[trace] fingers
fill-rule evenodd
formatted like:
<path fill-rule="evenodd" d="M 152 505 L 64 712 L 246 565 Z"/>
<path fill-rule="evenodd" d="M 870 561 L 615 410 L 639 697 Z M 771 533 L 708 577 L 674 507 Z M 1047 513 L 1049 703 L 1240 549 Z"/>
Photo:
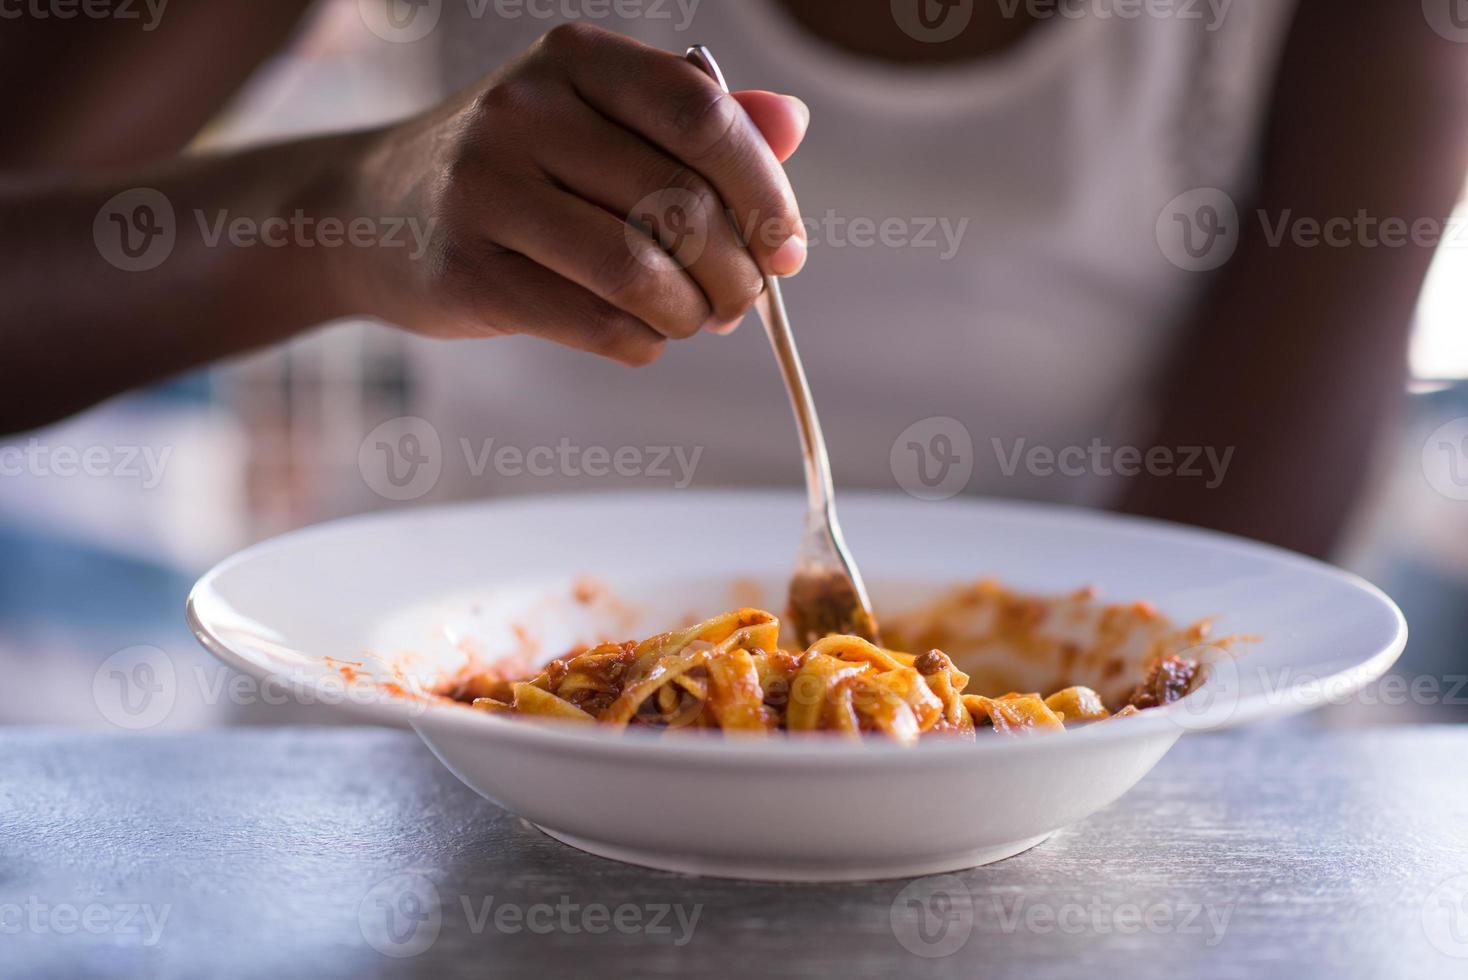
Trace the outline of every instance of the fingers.
<path fill-rule="evenodd" d="M 775 153 L 739 100 L 721 91 L 717 84 L 686 60 L 613 33 L 570 23 L 552 30 L 544 40 L 544 50 L 561 67 L 582 99 L 611 120 L 636 133 L 699 173 L 712 185 L 734 218 L 759 268 L 768 275 L 792 275 L 805 263 L 805 236 L 793 191 Z M 764 109 L 768 102 L 754 101 Z"/>
<path fill-rule="evenodd" d="M 465 287 L 460 298 L 470 320 L 466 335 L 515 333 L 532 335 L 633 366 L 644 366 L 656 360 L 666 346 L 666 338 L 634 316 L 524 256 L 501 251 L 490 256 L 460 278 Z"/>
<path fill-rule="evenodd" d="M 550 177 L 570 191 L 624 219 L 656 241 L 687 271 L 701 290 L 712 313 L 704 328 L 717 330 L 739 323 L 764 287 L 761 272 L 735 232 L 716 190 L 699 174 L 627 130 L 608 121 L 577 100 L 572 105 L 556 112 L 563 124 L 554 128 L 536 149 L 536 160 Z"/>
<path fill-rule="evenodd" d="M 480 219 L 501 245 L 523 255 L 640 320 L 665 337 L 683 339 L 693 335 L 709 320 L 711 309 L 703 293 L 672 256 L 645 233 L 595 205 L 541 180 L 516 181 L 511 192 L 486 202 Z"/>
<path fill-rule="evenodd" d="M 451 331 L 532 333 L 633 364 L 648 363 L 668 339 L 690 337 L 701 329 L 724 333 L 736 325 L 762 291 L 764 275 L 793 275 L 806 261 L 805 231 L 781 162 L 795 152 L 808 128 L 809 112 L 798 99 L 752 90 L 731 97 L 684 59 L 598 29 L 573 24 L 555 29 L 521 61 L 498 74 L 454 111 L 427 120 L 427 152 L 443 176 L 424 192 L 438 226 L 438 262 L 427 286 L 429 294 L 448 292 Z"/>

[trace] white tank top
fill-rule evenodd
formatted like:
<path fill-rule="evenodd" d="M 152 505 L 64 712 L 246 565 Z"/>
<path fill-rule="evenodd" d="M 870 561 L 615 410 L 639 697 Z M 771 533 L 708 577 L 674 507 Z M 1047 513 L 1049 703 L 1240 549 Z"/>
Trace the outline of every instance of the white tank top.
<path fill-rule="evenodd" d="M 1218 187 L 1238 199 L 1248 194 L 1268 97 L 1294 0 L 1224 4 L 1221 22 L 1204 2 L 1171 5 L 1204 16 L 1058 18 L 1038 25 L 1004 55 L 957 66 L 887 66 L 840 52 L 801 30 L 772 0 L 703 0 L 685 28 L 686 1 L 641 0 L 644 17 L 593 21 L 671 51 L 708 43 L 735 88 L 765 88 L 799 95 L 813 110 L 809 137 L 787 167 L 810 228 L 809 264 L 783 287 L 841 485 L 909 489 L 922 452 L 953 457 L 970 437 L 972 477 L 959 481 L 969 492 L 1101 504 L 1116 484 L 1015 462 L 1015 450 L 1125 445 L 1141 428 L 1146 399 L 1185 315 L 1208 279 L 1170 262 L 1158 242 L 1157 221 L 1174 197 L 1193 188 Z M 531 338 L 413 345 L 427 416 L 441 432 L 446 458 L 439 493 L 470 496 L 591 486 L 659 486 L 681 482 L 679 464 L 651 465 L 661 447 L 678 447 L 695 465 L 693 485 L 799 483 L 801 469 L 790 409 L 759 321 L 752 315 L 737 334 L 673 343 L 656 366 L 635 371 Z M 437 53 L 446 90 L 460 87 L 516 55 L 560 19 L 506 18 L 491 1 L 444 0 Z M 530 468 L 482 454 L 490 438 L 494 449 L 562 448 L 557 463 Z M 502 9 L 614 12 L 620 5 L 534 1 Z M 589 448 L 624 453 L 620 474 Z"/>

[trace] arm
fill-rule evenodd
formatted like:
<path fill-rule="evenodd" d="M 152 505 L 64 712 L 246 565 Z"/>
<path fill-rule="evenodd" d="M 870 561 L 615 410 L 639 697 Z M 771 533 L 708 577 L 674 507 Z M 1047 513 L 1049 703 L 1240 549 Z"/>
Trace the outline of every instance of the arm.
<path fill-rule="evenodd" d="M 32 14 L 5 20 L 0 36 L 0 86 L 28 94 L 0 106 L 0 360 L 6 367 L 6 395 L 0 402 L 0 432 L 39 425 L 129 386 L 283 334 L 293 317 L 263 295 L 221 292 L 214 301 L 189 288 L 185 271 L 165 266 L 151 275 L 127 274 L 107 262 L 92 233 L 98 210 L 111 195 L 139 183 L 168 182 L 165 178 L 115 176 L 120 171 L 157 165 L 181 152 L 269 54 L 288 40 L 311 0 L 259 0 L 245 5 L 222 0 L 175 0 L 165 6 L 131 5 L 137 19 L 38 18 Z M 196 181 L 228 182 L 240 166 L 180 164 L 171 181 L 192 170 Z M 256 196 L 289 194 L 285 186 Z"/>
<path fill-rule="evenodd" d="M 1302 247 L 1288 239 L 1271 245 L 1258 217 L 1261 209 L 1273 224 L 1284 216 L 1353 219 L 1362 210 L 1374 218 L 1433 219 L 1443 228 L 1461 189 L 1468 146 L 1468 48 L 1433 33 L 1417 4 L 1342 4 L 1327 0 L 1301 0 L 1278 78 L 1258 199 L 1239 203 L 1243 229 L 1237 253 L 1219 273 L 1168 377 L 1155 445 L 1237 447 L 1223 485 L 1211 491 L 1192 481 L 1145 475 L 1132 480 L 1122 506 L 1128 511 L 1230 531 L 1322 556 L 1334 545 L 1366 478 L 1373 436 L 1404 388 L 1406 343 L 1419 290 L 1435 249 L 1411 242 L 1397 247 L 1359 243 Z"/>
<path fill-rule="evenodd" d="M 398 126 L 79 178 L 18 176 L 0 181 L 0 290 L 5 297 L 0 354 L 12 379 L 0 410 L 0 431 L 37 425 L 119 391 L 213 359 L 285 338 L 323 321 L 351 315 L 384 319 L 425 334 L 457 338 L 527 332 L 636 365 L 653 360 L 669 339 L 734 327 L 759 293 L 762 273 L 793 274 L 805 258 L 804 230 L 780 161 L 796 149 L 806 122 L 798 102 L 768 92 L 729 97 L 684 59 L 600 30 L 576 26 L 557 28 L 522 58 L 443 106 Z M 742 242 L 727 219 L 732 210 L 747 231 Z"/>
<path fill-rule="evenodd" d="M 144 165 L 179 153 L 269 55 L 287 42 L 313 0 L 170 0 L 163 4 L 139 1 L 126 7 L 133 18 L 37 17 L 28 10 L 0 20 L 0 91 L 25 94 L 0 103 L 0 172 L 62 170 L 100 171 Z"/>
<path fill-rule="evenodd" d="M 323 288 L 318 259 L 291 248 L 207 246 L 193 212 L 214 223 L 219 216 L 263 218 L 300 202 L 320 209 L 322 190 L 333 182 L 332 156 L 353 143 L 349 136 L 212 159 L 186 159 L 124 177 L 0 179 L 0 364 L 6 365 L 5 395 L 0 400 L 0 433 L 42 425 L 108 396 L 208 361 L 275 341 L 347 311 L 339 299 Z M 150 188 L 158 198 L 108 200 L 133 188 Z M 174 245 L 155 230 L 165 227 L 177 238 Z M 124 247 L 140 252 L 134 265 Z"/>

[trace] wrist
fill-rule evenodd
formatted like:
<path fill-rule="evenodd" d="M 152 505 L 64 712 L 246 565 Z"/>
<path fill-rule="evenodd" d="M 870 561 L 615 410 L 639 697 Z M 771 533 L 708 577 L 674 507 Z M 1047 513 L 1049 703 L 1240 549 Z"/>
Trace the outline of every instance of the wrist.
<path fill-rule="evenodd" d="M 325 154 L 330 160 L 311 192 L 311 211 L 334 217 L 345 241 L 342 247 L 323 251 L 323 287 L 340 316 L 368 316 L 408 326 L 422 301 L 423 265 L 430 261 L 430 224 L 425 198 L 433 169 L 432 161 L 420 158 L 420 141 L 413 138 L 414 124 L 335 138 Z"/>
<path fill-rule="evenodd" d="M 378 154 L 383 135 L 373 130 L 311 140 L 309 160 L 281 161 L 283 166 L 302 165 L 302 179 L 280 206 L 281 215 L 298 223 L 285 259 L 290 268 L 283 271 L 296 295 L 306 297 L 319 321 L 355 316 L 387 317 L 387 297 L 397 277 L 392 252 L 413 246 L 407 216 L 393 215 L 393 208 L 370 178 L 369 162 Z"/>

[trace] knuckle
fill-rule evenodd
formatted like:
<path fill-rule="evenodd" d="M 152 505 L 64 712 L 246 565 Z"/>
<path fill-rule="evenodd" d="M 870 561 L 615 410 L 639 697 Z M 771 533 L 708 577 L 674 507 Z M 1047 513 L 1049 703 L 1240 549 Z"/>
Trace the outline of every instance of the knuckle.
<path fill-rule="evenodd" d="M 528 79 L 508 78 L 486 86 L 473 99 L 470 111 L 471 119 L 476 123 L 481 124 L 489 120 L 496 120 L 508 115 L 514 115 L 532 106 L 536 95 L 534 86 Z"/>
<path fill-rule="evenodd" d="M 609 304 L 597 302 L 588 317 L 590 330 L 588 346 L 594 353 L 604 356 L 617 356 L 622 347 L 627 344 L 635 322 L 629 315 Z"/>
<path fill-rule="evenodd" d="M 735 99 L 711 84 L 700 84 L 681 97 L 672 99 L 670 125 L 691 160 L 698 161 L 718 152 L 726 143 L 740 120 L 741 110 Z"/>
<path fill-rule="evenodd" d="M 625 245 L 619 242 L 608 247 L 592 276 L 596 291 L 608 300 L 635 304 L 650 297 L 654 288 L 652 263 L 656 261 L 654 253 L 658 251 L 650 242 L 645 249 L 637 249 L 630 241 Z"/>
<path fill-rule="evenodd" d="M 704 221 L 712 221 L 718 218 L 723 208 L 722 200 L 713 186 L 700 174 L 691 168 L 685 166 L 677 168 L 667 183 L 669 188 L 678 192 L 695 207 L 698 219 Z"/>
<path fill-rule="evenodd" d="M 649 241 L 643 248 L 612 248 L 603 259 L 595 281 L 603 287 L 597 291 L 606 300 L 620 309 L 633 311 L 655 325 L 659 332 L 674 339 L 685 339 L 699 332 L 707 312 L 701 298 L 692 303 L 682 291 L 682 273 L 668 254 Z"/>
<path fill-rule="evenodd" d="M 549 53 L 558 56 L 574 56 L 585 50 L 587 46 L 593 43 L 603 31 L 580 21 L 569 21 L 560 24 L 546 32 L 542 39 L 543 48 Z"/>

